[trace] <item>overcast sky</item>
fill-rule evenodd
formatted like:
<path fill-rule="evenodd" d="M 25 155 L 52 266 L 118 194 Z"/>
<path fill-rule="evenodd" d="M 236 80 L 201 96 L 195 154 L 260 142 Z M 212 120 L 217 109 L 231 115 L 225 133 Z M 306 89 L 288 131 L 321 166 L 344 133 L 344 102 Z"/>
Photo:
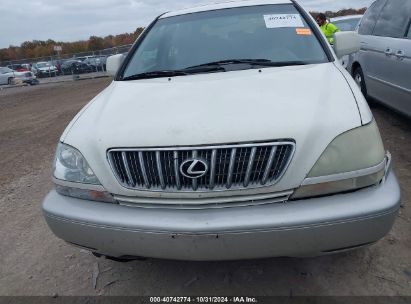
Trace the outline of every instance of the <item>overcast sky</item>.
<path fill-rule="evenodd" d="M 155 16 L 167 11 L 193 6 L 204 3 L 217 2 L 223 2 L 212 0 L 64 0 L 0 0 L 0 49 L 12 45 L 19 45 L 24 41 L 53 39 L 59 41 L 72 41 L 84 39 L 88 39 L 91 35 L 104 36 L 111 34 L 118 34 L 126 32 L 133 32 L 138 26 L 146 26 Z M 343 8 L 359 8 L 370 5 L 373 0 L 299 0 L 307 9 L 320 11 L 331 10 L 337 10 Z"/>

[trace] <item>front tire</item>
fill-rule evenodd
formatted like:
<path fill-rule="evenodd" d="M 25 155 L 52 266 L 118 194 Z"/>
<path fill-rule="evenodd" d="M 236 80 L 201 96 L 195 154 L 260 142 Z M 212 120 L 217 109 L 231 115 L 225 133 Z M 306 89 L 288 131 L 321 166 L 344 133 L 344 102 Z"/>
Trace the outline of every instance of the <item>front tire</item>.
<path fill-rule="evenodd" d="M 8 85 L 13 85 L 14 83 L 14 79 L 13 78 L 9 78 L 8 81 Z"/>
<path fill-rule="evenodd" d="M 354 71 L 353 73 L 353 77 L 356 83 L 361 90 L 365 98 L 369 97 L 368 96 L 366 87 L 364 75 L 361 67 L 358 66 Z"/>

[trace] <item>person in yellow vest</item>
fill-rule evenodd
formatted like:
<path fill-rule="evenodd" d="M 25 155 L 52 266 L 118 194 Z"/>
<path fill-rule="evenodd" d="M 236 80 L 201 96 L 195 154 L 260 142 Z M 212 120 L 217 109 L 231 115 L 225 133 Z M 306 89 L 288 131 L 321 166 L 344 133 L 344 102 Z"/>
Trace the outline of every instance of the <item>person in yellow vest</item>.
<path fill-rule="evenodd" d="M 332 45 L 334 44 L 334 35 L 335 33 L 340 31 L 337 26 L 327 21 L 327 18 L 325 14 L 321 13 L 317 16 L 316 20 L 322 31 L 326 37 L 329 43 Z"/>

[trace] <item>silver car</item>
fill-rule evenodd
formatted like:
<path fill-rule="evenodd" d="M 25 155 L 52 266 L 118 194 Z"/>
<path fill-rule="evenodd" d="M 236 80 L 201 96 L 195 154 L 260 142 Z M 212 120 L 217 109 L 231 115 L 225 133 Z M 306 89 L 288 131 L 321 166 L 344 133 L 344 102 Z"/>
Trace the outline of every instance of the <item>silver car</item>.
<path fill-rule="evenodd" d="M 353 56 L 349 69 L 364 95 L 371 97 L 388 106 L 408 116 L 411 116 L 411 6 L 411 0 L 376 0 L 367 11 L 362 20 L 358 29 L 361 39 L 361 50 Z"/>
<path fill-rule="evenodd" d="M 28 71 L 24 72 L 21 72 L 15 71 L 7 67 L 0 67 L 0 85 L 12 85 L 16 83 L 16 80 L 25 83 L 33 85 L 34 84 L 38 84 L 38 82 L 36 78 L 33 74 L 33 73 Z"/>

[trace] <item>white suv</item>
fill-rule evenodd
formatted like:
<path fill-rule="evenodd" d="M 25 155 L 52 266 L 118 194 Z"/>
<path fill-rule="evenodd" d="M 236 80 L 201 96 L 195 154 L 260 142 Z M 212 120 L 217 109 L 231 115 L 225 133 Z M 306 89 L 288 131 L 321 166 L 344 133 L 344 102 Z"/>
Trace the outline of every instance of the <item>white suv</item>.
<path fill-rule="evenodd" d="M 43 210 L 48 224 L 55 234 L 70 243 L 111 258 L 130 259 L 140 256 L 184 260 L 219 260 L 290 256 L 320 255 L 356 248 L 374 243 L 386 235 L 394 223 L 400 205 L 400 189 L 390 165 L 390 156 L 384 149 L 376 123 L 361 92 L 337 58 L 359 50 L 358 36 L 353 32 L 337 33 L 333 51 L 313 20 L 297 3 L 286 0 L 253 0 L 210 5 L 168 13 L 160 16 L 148 27 L 125 58 L 122 54 L 110 57 L 107 62 L 108 72 L 117 74 L 111 85 L 89 103 L 67 127 L 58 146 L 54 166 L 55 189 L 44 199 Z"/>

